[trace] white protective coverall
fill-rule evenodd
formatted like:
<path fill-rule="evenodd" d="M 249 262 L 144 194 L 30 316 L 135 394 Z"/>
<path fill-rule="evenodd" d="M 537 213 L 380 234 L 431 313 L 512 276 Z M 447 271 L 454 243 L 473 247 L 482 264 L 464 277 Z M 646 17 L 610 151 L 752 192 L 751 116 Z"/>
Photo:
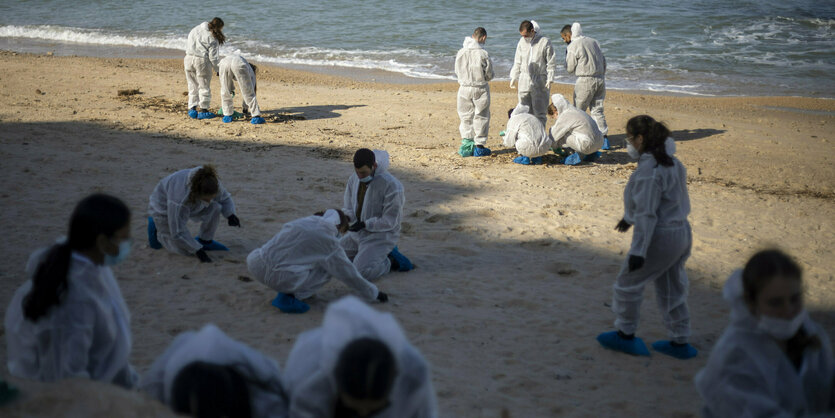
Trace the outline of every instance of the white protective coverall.
<path fill-rule="evenodd" d="M 353 264 L 366 280 L 373 281 L 390 271 L 391 265 L 387 256 L 397 244 L 399 238 L 405 200 L 404 190 L 401 182 L 388 172 L 390 161 L 388 152 L 381 150 L 373 150 L 377 166 L 373 180 L 368 183 L 361 211 L 360 219 L 357 219 L 357 196 L 360 184 L 357 174 L 353 174 L 349 177 L 343 199 L 343 211 L 353 223 L 363 220 L 365 228 L 356 232 L 347 232 L 340 242 L 348 257 L 353 259 Z"/>
<path fill-rule="evenodd" d="M 580 24 L 576 22 L 572 25 L 571 43 L 567 46 L 566 63 L 566 69 L 569 74 L 574 74 L 577 78 L 575 85 L 573 100 L 576 107 L 584 111 L 590 109 L 591 116 L 597 123 L 599 130 L 606 136 L 608 132 L 608 127 L 604 115 L 603 104 L 605 97 L 605 83 L 606 61 L 599 44 L 595 39 L 583 36 Z"/>
<path fill-rule="evenodd" d="M 624 220 L 633 226 L 632 244 L 614 285 L 613 311 L 616 315 L 615 327 L 627 334 L 633 334 L 637 328 L 644 287 L 647 283 L 655 282 L 656 300 L 671 339 L 678 343 L 686 343 L 690 333 L 690 319 L 687 301 L 689 281 L 685 269 L 685 263 L 691 252 L 692 240 L 691 228 L 687 218 L 691 208 L 686 183 L 686 170 L 679 160 L 674 157 L 675 145 L 672 138 L 668 138 L 666 143 L 667 153 L 672 157 L 674 165 L 669 167 L 658 164 L 651 153 L 641 154 L 637 167 L 629 179 L 624 192 Z M 628 259 L 631 255 L 644 257 L 645 261 L 642 268 L 628 272 Z"/>
<path fill-rule="evenodd" d="M 173 395 L 174 383 L 181 370 L 195 362 L 203 362 L 223 366 L 230 366 L 240 373 L 247 383 L 247 388 L 250 394 L 252 415 L 256 417 L 286 417 L 287 406 L 281 380 L 281 375 L 277 362 L 248 346 L 231 338 L 213 324 L 208 324 L 198 331 L 188 331 L 178 335 L 164 353 L 156 359 L 139 382 L 139 389 L 156 399 L 170 406 L 174 403 Z"/>
<path fill-rule="evenodd" d="M 535 33 L 534 37 L 530 43 L 524 38 L 519 39 L 516 49 L 514 63 L 510 72 L 511 84 L 518 83 L 518 99 L 520 104 L 527 105 L 531 114 L 537 117 L 544 126 L 547 121 L 547 108 L 549 103 L 550 85 L 555 79 L 556 69 L 556 61 L 555 52 L 548 38 L 540 35 L 540 29 L 538 24 L 532 21 Z"/>
<path fill-rule="evenodd" d="M 334 276 L 368 300 L 375 300 L 379 292 L 376 286 L 364 279 L 357 269 L 348 258 L 339 242 L 337 226 L 320 216 L 310 216 L 286 223 L 277 235 L 261 247 L 251 252 L 247 259 L 247 264 L 250 272 L 266 285 L 279 292 L 293 295 L 298 299 L 305 299 L 311 296 Z"/>
<path fill-rule="evenodd" d="M 210 85 L 213 72 L 219 72 L 219 44 L 208 27 L 208 22 L 204 22 L 190 30 L 187 41 L 186 54 L 184 61 L 184 67 L 187 80 L 189 96 L 188 105 L 189 109 L 197 106 L 204 109 L 208 109 L 211 101 L 211 94 Z"/>
<path fill-rule="evenodd" d="M 254 72 L 246 59 L 239 55 L 231 55 L 222 59 L 219 64 L 222 106 L 224 116 L 232 116 L 234 112 L 233 99 L 234 86 L 233 82 L 237 80 L 243 99 L 243 108 L 246 112 L 247 108 L 253 117 L 260 116 L 261 112 L 257 100 L 255 91 L 256 83 L 256 77 Z"/>
<path fill-rule="evenodd" d="M 515 147 L 518 153 L 529 158 L 533 158 L 544 155 L 551 149 L 553 143 L 548 136 L 544 126 L 536 117 L 528 112 L 528 105 L 517 104 L 508 121 L 505 135 L 503 138 L 503 145 L 507 147 Z"/>
<path fill-rule="evenodd" d="M 472 36 L 464 38 L 463 47 L 457 53 L 455 64 L 456 76 L 460 85 L 457 96 L 457 109 L 460 120 L 459 130 L 462 138 L 472 138 L 476 145 L 485 145 L 487 141 L 490 116 L 490 92 L 488 82 L 494 78 L 493 64 L 488 54 Z"/>
<path fill-rule="evenodd" d="M 437 404 L 431 379 L 429 366 L 418 350 L 410 344 L 396 320 L 390 313 L 378 312 L 356 298 L 348 295 L 328 307 L 321 327 L 301 333 L 286 362 L 283 384 L 288 396 L 290 417 L 333 417 L 333 409 L 339 395 L 334 372 L 339 355 L 349 343 L 359 338 L 370 337 L 383 342 L 390 350 L 396 361 L 398 373 L 389 396 L 390 405 L 384 410 L 373 416 L 377 418 L 397 418 L 401 417 L 420 418 L 437 416 Z"/>
<path fill-rule="evenodd" d="M 705 402 L 702 412 L 705 417 L 835 417 L 835 364 L 830 340 L 824 330 L 807 316 L 801 326 L 809 336 L 817 336 L 821 343 L 820 347 L 807 347 L 803 354 L 803 363 L 798 371 L 773 338 L 757 328 L 758 319 L 751 314 L 744 300 L 741 269 L 733 273 L 726 283 L 722 294 L 731 306 L 730 323 L 714 347 L 705 367 L 694 377 L 696 387 Z"/>
<path fill-rule="evenodd" d="M 558 114 L 555 124 L 550 129 L 550 135 L 553 141 L 555 147 L 568 147 L 581 154 L 590 154 L 595 152 L 600 149 L 603 144 L 603 136 L 594 120 L 589 115 L 573 106 L 560 94 L 553 94 L 552 101 L 557 110 Z"/>
<path fill-rule="evenodd" d="M 154 219 L 157 230 L 157 238 L 164 247 L 170 251 L 184 255 L 193 255 L 203 247 L 190 233 L 187 227 L 189 219 L 202 221 L 198 237 L 205 240 L 212 240 L 218 225 L 220 215 L 226 218 L 235 213 L 234 203 L 229 192 L 219 183 L 219 190 L 217 195 L 209 204 L 197 198 L 197 202 L 188 202 L 191 178 L 202 166 L 193 168 L 181 170 L 166 177 L 159 182 L 152 193 L 149 200 L 149 215 Z"/>
<path fill-rule="evenodd" d="M 134 387 L 139 377 L 128 361 L 132 345 L 130 326 L 130 315 L 112 271 L 110 267 L 95 264 L 91 260 L 77 252 L 72 252 L 67 278 L 67 287 L 59 304 L 52 306 L 46 314 L 33 323 L 24 316 L 22 302 L 33 286 L 31 279 L 46 256 L 48 248 L 43 248 L 31 254 L 26 267 L 26 274 L 30 279 L 17 289 L 7 310 L 4 323 L 7 346 L 7 367 L 13 376 L 44 381 L 54 381 L 66 378 L 82 377 L 116 384 L 128 388 Z"/>

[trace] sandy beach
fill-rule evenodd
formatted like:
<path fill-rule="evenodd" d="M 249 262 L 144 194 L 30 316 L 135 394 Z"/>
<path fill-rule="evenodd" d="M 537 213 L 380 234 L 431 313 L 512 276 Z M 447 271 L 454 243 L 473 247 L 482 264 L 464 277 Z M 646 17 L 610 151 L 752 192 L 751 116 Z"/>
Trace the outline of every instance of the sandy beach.
<path fill-rule="evenodd" d="M 835 337 L 835 222 L 835 100 L 788 97 L 683 97 L 608 91 L 605 106 L 613 148 L 595 164 L 565 167 L 552 154 L 541 167 L 513 165 L 516 150 L 502 148 L 499 135 L 517 98 L 506 82 L 493 83 L 489 158 L 460 158 L 456 153 L 459 144 L 456 83 L 386 84 L 268 66 L 259 67 L 258 100 L 268 124 L 190 120 L 186 115 L 186 86 L 181 60 L 66 57 L 0 52 L 0 166 L 4 263 L 0 264 L 0 305 L 4 308 L 25 278 L 23 270 L 29 254 L 64 234 L 72 206 L 87 194 L 101 190 L 119 196 L 132 208 L 132 257 L 114 269 L 132 314 L 133 364 L 142 373 L 178 333 L 213 322 L 230 335 L 275 358 L 282 367 L 299 332 L 318 326 L 328 303 L 350 292 L 341 282 L 332 281 L 313 300 L 309 314 L 284 315 L 269 304 L 276 293 L 249 277 L 245 256 L 273 236 L 285 222 L 331 207 L 340 207 L 353 153 L 359 147 L 386 149 L 392 156 L 391 170 L 405 186 L 406 204 L 400 250 L 418 266 L 413 272 L 387 274 L 377 284 L 391 300 L 373 307 L 394 313 L 410 339 L 430 363 L 443 417 L 646 416 L 697 417 L 701 402 L 692 381 L 727 323 L 728 313 L 720 292 L 726 277 L 758 249 L 776 244 L 796 257 L 804 269 L 807 309 Z M 602 349 L 593 337 L 612 328 L 611 287 L 632 238 L 613 229 L 622 215 L 622 191 L 634 167 L 623 147 L 625 121 L 640 113 L 667 122 L 688 175 L 694 245 L 688 268 L 694 345 L 701 354 L 684 362 L 658 354 L 638 359 Z M 230 253 L 215 253 L 213 264 L 148 248 L 145 221 L 149 194 L 166 174 L 205 163 L 215 164 L 225 187 L 232 193 L 243 228 L 220 227 L 216 239 L 230 246 Z M 137 394 L 89 382 L 41 384 L 8 377 L 5 341 L 0 346 L 0 376 L 22 388 L 20 400 L 0 410 L 3 416 L 162 416 L 166 408 Z M 646 293 L 638 335 L 649 342 L 666 337 L 650 285 Z M 217 77 L 212 82 L 214 109 L 221 103 Z M 572 86 L 556 85 L 552 91 L 571 97 Z M 139 89 L 142 94 L 118 96 L 122 89 Z"/>

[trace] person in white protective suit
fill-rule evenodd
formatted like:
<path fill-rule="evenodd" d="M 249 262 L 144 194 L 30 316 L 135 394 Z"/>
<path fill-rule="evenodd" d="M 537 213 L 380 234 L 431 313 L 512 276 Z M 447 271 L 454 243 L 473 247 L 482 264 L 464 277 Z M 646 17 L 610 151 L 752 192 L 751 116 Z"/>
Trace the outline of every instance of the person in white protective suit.
<path fill-rule="evenodd" d="M 490 155 L 490 149 L 485 147 L 488 135 L 490 116 L 490 91 L 488 82 L 494 78 L 493 64 L 487 52 L 482 48 L 487 38 L 487 32 L 483 27 L 477 27 L 472 36 L 465 37 L 462 48 L 457 53 L 455 63 L 455 70 L 459 85 L 457 97 L 457 109 L 460 120 L 459 130 L 462 138 L 462 144 L 458 154 L 464 157 L 473 155 L 477 157 Z"/>
<path fill-rule="evenodd" d="M 229 226 L 240 227 L 240 221 L 235 214 L 235 206 L 230 193 L 219 182 L 215 168 L 211 164 L 178 171 L 162 179 L 156 186 L 149 199 L 148 238 L 151 249 L 160 249 L 164 247 L 170 251 L 187 256 L 197 256 L 201 262 L 212 262 L 205 251 L 228 251 L 228 248 L 214 240 L 214 235 L 218 226 L 220 216 L 227 218 Z M 201 222 L 199 236 L 192 237 L 187 226 L 189 219 Z"/>
<path fill-rule="evenodd" d="M 723 296 L 731 306 L 730 323 L 714 347 L 705 367 L 695 377 L 696 387 L 705 402 L 702 412 L 705 417 L 835 417 L 835 363 L 830 340 L 824 329 L 810 318 L 803 305 L 802 270 L 791 258 L 778 250 L 763 250 L 754 255 L 742 270 L 735 271 L 724 285 Z"/>
<path fill-rule="evenodd" d="M 556 67 L 556 61 L 555 52 L 549 39 L 541 35 L 539 25 L 534 21 L 525 20 L 521 24 L 519 30 L 521 38 L 517 44 L 514 61 L 510 75 L 510 88 L 518 88 L 518 102 L 529 107 L 530 113 L 537 117 L 544 126 L 547 121 L 547 110 L 550 92 L 550 84 L 555 81 Z"/>
<path fill-rule="evenodd" d="M 586 113 L 569 104 L 562 94 L 553 94 L 552 99 L 552 104 L 549 108 L 549 115 L 556 116 L 555 124 L 549 129 L 554 148 L 571 148 L 574 152 L 562 161 L 567 165 L 576 165 L 583 161 L 595 161 L 600 155 L 599 150 L 603 143 L 603 136 L 594 120 Z"/>
<path fill-rule="evenodd" d="M 286 361 L 283 383 L 288 399 L 290 417 L 373 416 L 377 418 L 393 418 L 397 417 L 428 418 L 437 416 L 437 403 L 431 379 L 429 366 L 418 350 L 410 344 L 396 320 L 390 313 L 378 312 L 356 298 L 351 296 L 340 299 L 328 307 L 321 327 L 301 333 Z"/>
<path fill-rule="evenodd" d="M 561 37 L 567 43 L 566 56 L 566 70 L 577 77 L 573 96 L 574 106 L 583 111 L 589 110 L 604 138 L 602 149 L 606 150 L 610 149 L 608 141 L 608 128 L 605 118 L 603 105 L 606 91 L 605 84 L 606 61 L 598 42 L 594 39 L 583 35 L 580 23 L 576 22 L 570 26 L 566 25 L 561 32 Z"/>
<path fill-rule="evenodd" d="M 412 262 L 398 251 L 397 244 L 400 234 L 405 198 L 403 186 L 388 170 L 390 161 L 387 151 L 363 149 L 356 150 L 353 160 L 355 173 L 349 177 L 343 197 L 343 211 L 352 223 L 347 234 L 341 239 L 341 245 L 358 270 L 366 280 L 373 281 L 390 271 L 399 271 L 404 272 L 413 269 Z"/>
<path fill-rule="evenodd" d="M 655 284 L 656 300 L 670 338 L 652 343 L 656 351 L 684 360 L 697 355 L 697 350 L 688 343 L 690 332 L 690 318 L 687 300 L 689 282 L 685 269 L 685 263 L 690 254 L 692 245 L 692 233 L 687 217 L 690 212 L 690 204 L 686 182 L 686 170 L 679 160 L 674 157 L 675 145 L 666 127 L 649 116 L 641 115 L 630 119 L 626 125 L 628 152 L 639 161 L 624 190 L 624 216 L 615 228 L 620 232 L 625 232 L 634 225 L 632 243 L 623 266 L 615 281 L 612 309 L 616 316 L 615 325 L 617 330 L 600 334 L 597 339 L 606 348 L 635 355 L 650 355 L 643 341 L 634 335 L 637 329 L 644 287 L 651 282 Z"/>
<path fill-rule="evenodd" d="M 287 405 L 277 362 L 248 346 L 231 338 L 213 324 L 208 324 L 198 331 L 188 331 L 178 335 L 162 355 L 157 358 L 140 380 L 138 387 L 150 396 L 169 406 L 177 413 L 199 416 L 209 411 L 218 416 L 287 417 Z"/>
<path fill-rule="evenodd" d="M 139 377 L 129 362 L 132 343 L 130 325 L 130 315 L 110 266 L 118 263 L 126 258 L 130 250 L 130 211 L 122 201 L 109 195 L 93 194 L 78 203 L 70 219 L 68 236 L 52 246 L 35 251 L 28 260 L 26 272 L 29 279 L 15 292 L 7 309 L 4 323 L 7 346 L 7 365 L 11 375 L 35 380 L 48 381 L 79 377 L 116 384 L 128 388 L 135 386 Z"/>
<path fill-rule="evenodd" d="M 339 279 L 367 300 L 388 301 L 387 295 L 363 277 L 347 256 L 339 241 L 339 235 L 348 231 L 349 219 L 342 211 L 330 209 L 325 212 L 286 223 L 274 237 L 261 247 L 251 252 L 247 259 L 248 270 L 263 283 L 279 293 L 271 303 L 285 313 L 305 313 L 310 307 L 303 300 L 311 297 L 333 277 Z"/>
<path fill-rule="evenodd" d="M 209 22 L 204 22 L 192 29 L 187 37 L 186 55 L 184 59 L 184 66 L 188 88 L 188 116 L 194 119 L 210 119 L 216 116 L 209 108 L 211 101 L 211 83 L 212 73 L 219 73 L 219 46 L 225 43 L 226 38 L 222 31 L 224 24 L 222 19 L 216 17 Z"/>
<path fill-rule="evenodd" d="M 244 115 L 251 114 L 251 124 L 265 124 L 265 119 L 261 117 L 261 113 L 256 96 L 257 91 L 256 78 L 257 67 L 251 64 L 243 57 L 237 54 L 228 56 L 222 59 L 219 64 L 219 75 L 221 88 L 222 110 L 224 116 L 222 120 L 225 124 L 233 121 L 234 109 L 233 103 L 234 91 L 234 81 L 237 81 L 242 97 Z"/>
<path fill-rule="evenodd" d="M 552 144 L 552 140 L 548 137 L 545 127 L 535 116 L 530 113 L 527 105 L 519 104 L 509 113 L 509 118 L 506 130 L 503 137 L 503 145 L 507 147 L 515 147 L 520 156 L 516 157 L 513 161 L 516 163 L 526 165 L 534 165 L 542 163 L 542 155 L 546 154 L 551 148 Z"/>

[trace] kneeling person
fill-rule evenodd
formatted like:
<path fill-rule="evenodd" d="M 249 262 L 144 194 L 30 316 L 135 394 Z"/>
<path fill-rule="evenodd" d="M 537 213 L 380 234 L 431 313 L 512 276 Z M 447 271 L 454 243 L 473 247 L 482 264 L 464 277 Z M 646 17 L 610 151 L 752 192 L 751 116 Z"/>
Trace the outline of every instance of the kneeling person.
<path fill-rule="evenodd" d="M 521 156 L 514 158 L 514 163 L 527 165 L 532 164 L 541 164 L 542 160 L 541 156 L 547 153 L 551 148 L 552 142 L 548 137 L 544 126 L 537 117 L 529 113 L 529 107 L 525 105 L 519 104 L 509 112 L 509 118 L 506 131 L 504 135 L 503 145 L 507 147 L 515 147 L 517 151 Z"/>
<path fill-rule="evenodd" d="M 549 109 L 549 115 L 557 118 L 555 123 L 549 131 L 555 148 L 569 147 L 575 152 L 564 160 L 565 165 L 575 165 L 583 161 L 595 161 L 600 155 L 599 149 L 603 146 L 603 135 L 599 129 L 597 123 L 586 113 L 573 106 L 560 94 L 553 94 L 552 99 L 552 105 Z"/>
<path fill-rule="evenodd" d="M 219 73 L 220 77 L 223 118 L 224 123 L 232 122 L 234 114 L 233 98 L 234 96 L 234 86 L 233 81 L 237 81 L 239 87 L 243 98 L 243 111 L 244 115 L 251 112 L 252 117 L 251 124 L 262 124 L 266 122 L 262 116 L 256 97 L 257 90 L 256 77 L 257 68 L 252 64 L 248 63 L 246 59 L 239 55 L 231 55 L 222 59 L 219 64 Z"/>

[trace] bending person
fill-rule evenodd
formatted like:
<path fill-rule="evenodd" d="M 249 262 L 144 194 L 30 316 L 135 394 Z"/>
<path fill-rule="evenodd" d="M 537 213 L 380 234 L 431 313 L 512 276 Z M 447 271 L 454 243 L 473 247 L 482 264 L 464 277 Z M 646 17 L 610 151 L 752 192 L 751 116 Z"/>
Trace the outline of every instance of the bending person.
<path fill-rule="evenodd" d="M 583 111 L 589 110 L 604 138 L 602 148 L 606 150 L 610 149 L 607 135 L 608 127 L 605 118 L 603 106 L 606 91 L 605 84 L 606 61 L 599 44 L 595 39 L 583 36 L 581 26 L 577 21 L 570 26 L 566 25 L 561 32 L 561 36 L 567 45 L 566 52 L 566 71 L 577 76 L 573 96 L 574 106 Z"/>
<path fill-rule="evenodd" d="M 275 361 L 248 346 L 229 337 L 213 324 L 208 324 L 198 331 L 188 331 L 177 336 L 163 354 L 154 361 L 139 383 L 139 388 L 152 397 L 169 406 L 176 412 L 193 416 L 260 417 L 287 417 L 287 408 L 278 365 Z"/>
<path fill-rule="evenodd" d="M 215 17 L 209 22 L 204 22 L 192 29 L 188 36 L 184 66 L 188 88 L 188 116 L 194 119 L 210 119 L 216 116 L 209 108 L 211 101 L 211 83 L 212 73 L 219 73 L 219 46 L 225 43 L 226 38 L 222 31 L 224 24 L 222 19 Z"/>
<path fill-rule="evenodd" d="M 222 59 L 219 64 L 219 74 L 221 89 L 223 120 L 225 124 L 233 121 L 234 109 L 233 101 L 234 93 L 234 86 L 233 82 L 237 81 L 240 90 L 242 95 L 242 108 L 244 116 L 251 113 L 251 124 L 261 124 L 265 123 L 264 117 L 260 117 L 261 113 L 256 96 L 257 90 L 256 77 L 257 67 L 250 63 L 243 57 L 239 55 L 231 55 Z"/>
<path fill-rule="evenodd" d="M 120 199 L 103 194 L 94 194 L 79 202 L 71 216 L 67 238 L 51 247 L 38 250 L 30 256 L 26 269 L 29 280 L 17 289 L 7 309 L 4 323 L 7 346 L 7 364 L 11 375 L 44 381 L 54 381 L 66 378 L 79 377 L 112 383 L 128 388 L 135 386 L 138 377 L 129 360 L 132 345 L 129 312 L 110 266 L 124 260 L 130 251 L 130 211 Z"/>
<path fill-rule="evenodd" d="M 529 113 L 528 106 L 519 103 L 514 110 L 509 111 L 509 118 L 506 130 L 504 134 L 503 145 L 507 147 L 515 147 L 520 156 L 514 158 L 513 162 L 518 164 L 529 165 L 542 164 L 542 155 L 545 155 L 551 148 L 552 142 L 548 136 L 544 126 L 536 117 Z"/>
<path fill-rule="evenodd" d="M 347 216 L 340 211 L 331 209 L 325 212 L 286 223 L 277 235 L 261 247 L 251 252 L 247 259 L 248 270 L 260 281 L 279 293 L 271 303 L 285 313 L 303 313 L 309 310 L 309 305 L 301 300 L 312 297 L 318 289 L 325 285 L 334 276 L 368 300 L 388 301 L 388 297 L 373 284 L 366 280 L 348 258 L 339 241 L 339 235 L 347 232 L 349 222 Z"/>
<path fill-rule="evenodd" d="M 539 25 L 534 21 L 525 20 L 520 24 L 519 31 L 521 38 L 517 44 L 514 61 L 510 75 L 510 87 L 514 88 L 518 83 L 518 103 L 528 106 L 530 113 L 537 117 L 544 126 L 547 121 L 547 110 L 550 92 L 550 84 L 555 81 L 556 65 L 555 53 L 549 39 L 541 35 Z"/>
<path fill-rule="evenodd" d="M 462 49 L 458 51 L 455 62 L 455 72 L 460 86 L 457 95 L 457 109 L 460 120 L 459 130 L 462 138 L 462 144 L 458 152 L 462 157 L 473 156 L 477 157 L 490 155 L 491 151 L 485 147 L 488 135 L 490 116 L 490 91 L 488 82 L 494 77 L 493 65 L 488 53 L 482 48 L 487 38 L 487 32 L 483 27 L 477 27 L 471 36 L 465 38 Z"/>
<path fill-rule="evenodd" d="M 576 165 L 583 161 L 595 161 L 600 155 L 599 149 L 603 144 L 603 136 L 594 120 L 586 113 L 569 104 L 562 94 L 553 94 L 552 99 L 552 104 L 549 108 L 549 115 L 557 118 L 555 124 L 551 127 L 550 132 L 554 148 L 562 148 L 567 147 L 572 149 L 574 153 L 565 158 L 563 163 L 567 165 Z"/>
<path fill-rule="evenodd" d="M 649 116 L 641 115 L 629 120 L 626 127 L 630 155 L 640 159 L 624 190 L 624 216 L 615 229 L 624 233 L 634 224 L 632 243 L 622 268 L 615 281 L 612 309 L 616 315 L 615 326 L 617 330 L 601 334 L 596 338 L 604 347 L 634 355 L 649 355 L 646 345 L 640 338 L 635 337 L 644 287 L 649 281 L 655 284 L 656 299 L 671 340 L 657 341 L 652 346 L 657 351 L 684 360 L 697 355 L 697 350 L 687 343 L 690 333 L 690 318 L 687 300 L 689 283 L 684 264 L 691 253 L 692 233 L 687 217 L 690 211 L 686 171 L 680 161 L 673 156 L 675 146 L 667 128 Z"/>
<path fill-rule="evenodd" d="M 695 377 L 696 386 L 705 403 L 702 413 L 706 417 L 770 417 L 835 416 L 835 363 L 830 340 L 823 328 L 812 320 L 804 308 L 803 297 L 802 271 L 796 262 L 779 250 L 766 250 L 757 253 L 748 261 L 743 270 L 734 272 L 724 285 L 723 296 L 731 306 L 730 323 L 714 347 L 706 366 Z"/>
<path fill-rule="evenodd" d="M 346 416 L 371 416 L 382 418 L 406 417 L 419 418 L 437 417 L 436 401 L 428 364 L 416 348 L 409 343 L 401 328 L 391 314 L 378 312 L 354 297 L 345 297 L 328 307 L 321 327 L 301 333 L 287 360 L 283 381 L 289 404 L 289 416 L 323 417 Z"/>
<path fill-rule="evenodd" d="M 213 240 L 221 215 L 228 219 L 228 225 L 240 227 L 240 222 L 235 213 L 235 206 L 230 194 L 219 182 L 215 168 L 211 164 L 190 169 L 180 170 L 162 179 L 155 188 L 149 199 L 148 236 L 150 247 L 154 249 L 164 248 L 179 254 L 198 257 L 201 262 L 212 262 L 205 251 L 228 251 L 227 247 Z M 192 237 L 186 225 L 190 219 L 202 222 L 198 237 Z"/>

